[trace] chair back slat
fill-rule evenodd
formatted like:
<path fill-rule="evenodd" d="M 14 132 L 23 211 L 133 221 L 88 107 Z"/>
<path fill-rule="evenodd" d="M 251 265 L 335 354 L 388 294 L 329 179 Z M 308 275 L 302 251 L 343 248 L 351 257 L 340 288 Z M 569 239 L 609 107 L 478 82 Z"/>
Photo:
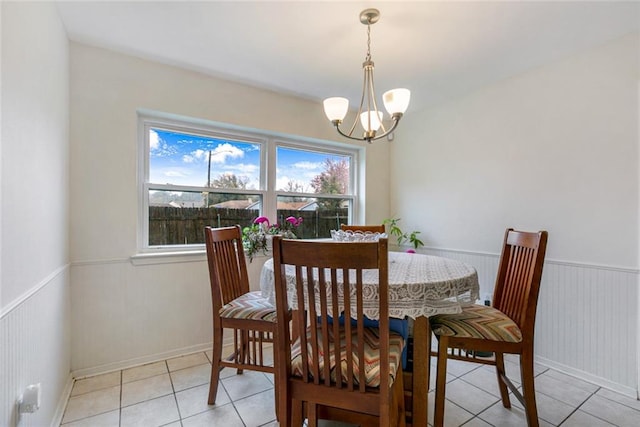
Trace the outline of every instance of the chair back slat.
<path fill-rule="evenodd" d="M 242 240 L 242 233 L 239 225 L 230 227 L 218 228 L 205 227 L 205 239 L 214 307 L 219 310 L 224 305 L 250 291 Z"/>
<path fill-rule="evenodd" d="M 522 331 L 524 337 L 532 337 L 543 265 L 546 249 L 547 231 L 535 232 L 524 232 L 507 229 L 505 236 L 494 293 L 494 306 L 512 319 Z"/>
<path fill-rule="evenodd" d="M 377 242 L 360 242 L 346 243 L 288 240 L 274 237 L 274 247 L 275 285 L 278 314 L 288 309 L 291 302 L 284 304 L 291 292 L 286 288 L 294 283 L 287 283 L 285 266 L 292 266 L 295 270 L 296 309 L 307 314 L 296 316 L 299 334 L 301 366 L 301 381 L 331 388 L 345 389 L 366 393 L 365 340 L 365 325 L 363 285 L 364 270 L 378 269 L 379 289 L 379 307 L 380 323 L 384 320 L 387 329 L 380 328 L 380 348 L 389 348 L 388 309 L 388 270 L 387 239 L 381 239 Z M 380 351 L 381 376 L 380 385 L 380 395 L 389 396 L 389 352 Z M 291 360 L 290 345 L 286 343 L 280 348 L 287 353 L 284 360 Z M 335 368 L 331 371 L 330 360 L 334 360 Z M 285 335 L 289 337 L 288 331 L 283 331 Z M 343 347 L 339 345 L 342 337 Z"/>

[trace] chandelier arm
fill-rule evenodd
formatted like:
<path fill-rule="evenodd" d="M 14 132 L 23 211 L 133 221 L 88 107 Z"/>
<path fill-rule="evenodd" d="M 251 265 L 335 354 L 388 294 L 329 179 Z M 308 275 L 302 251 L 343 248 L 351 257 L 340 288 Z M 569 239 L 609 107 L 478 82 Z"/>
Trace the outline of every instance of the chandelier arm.
<path fill-rule="evenodd" d="M 394 118 L 393 121 L 391 128 L 379 134 L 375 134 L 377 135 L 369 141 L 367 142 L 371 142 L 371 140 L 375 140 L 380 139 L 385 137 L 394 131 L 398 124 L 400 119 L 400 117 L 396 118 Z"/>
<path fill-rule="evenodd" d="M 370 143 L 370 140 L 367 138 L 360 138 L 352 136 L 352 134 L 350 133 L 345 133 L 340 129 L 339 124 L 335 124 L 335 127 L 338 133 L 343 136 L 349 139 L 362 142 L 362 141 L 366 141 Z"/>
<path fill-rule="evenodd" d="M 385 137 L 391 133 L 395 130 L 403 114 L 397 113 L 392 116 L 393 123 L 390 129 L 379 134 L 376 133 L 374 137 L 366 137 L 360 138 L 351 136 L 351 134 L 347 134 L 342 131 L 339 126 L 341 122 L 334 122 L 334 126 L 339 134 L 349 139 L 362 142 L 365 141 L 371 143 L 372 141 L 380 139 Z"/>
<path fill-rule="evenodd" d="M 373 105 L 373 109 L 375 112 L 376 117 L 379 117 L 379 110 L 377 106 L 376 98 L 375 93 L 374 70 L 373 63 L 370 70 L 369 81 L 370 92 L 369 96 L 372 101 Z M 381 119 L 380 122 L 380 126 L 383 132 L 387 132 Z M 368 127 L 371 128 L 370 122 Z M 368 110 L 371 111 L 371 109 Z"/>

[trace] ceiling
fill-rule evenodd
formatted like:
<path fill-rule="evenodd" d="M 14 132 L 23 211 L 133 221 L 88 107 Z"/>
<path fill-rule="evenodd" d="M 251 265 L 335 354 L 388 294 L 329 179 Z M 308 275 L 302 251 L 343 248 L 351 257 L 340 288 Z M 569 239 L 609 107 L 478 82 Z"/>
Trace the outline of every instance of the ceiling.
<path fill-rule="evenodd" d="M 183 1 L 56 2 L 63 22 L 71 40 L 173 65 L 256 86 L 320 101 L 328 96 L 347 96 L 352 104 L 359 103 L 362 83 L 361 65 L 366 53 L 366 27 L 359 22 L 359 14 L 364 8 L 375 7 L 381 11 L 380 21 L 371 27 L 371 56 L 376 65 L 375 83 L 378 94 L 395 87 L 407 87 L 413 92 L 408 113 L 427 108 L 476 90 L 481 87 L 602 44 L 628 33 L 640 30 L 640 2 L 606 2 L 475 1 L 401 1 L 379 2 L 347 1 L 294 1 L 284 2 L 210 1 Z"/>

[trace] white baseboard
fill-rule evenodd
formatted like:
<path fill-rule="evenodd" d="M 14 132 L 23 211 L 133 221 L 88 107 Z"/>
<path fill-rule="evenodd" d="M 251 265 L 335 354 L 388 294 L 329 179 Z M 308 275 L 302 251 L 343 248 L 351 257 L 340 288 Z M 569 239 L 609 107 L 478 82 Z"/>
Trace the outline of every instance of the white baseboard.
<path fill-rule="evenodd" d="M 631 387 L 627 387 L 623 385 L 609 381 L 603 377 L 596 376 L 584 371 L 576 369 L 554 361 L 540 357 L 536 357 L 536 362 L 553 369 L 557 371 L 599 386 L 634 399 L 638 399 L 638 395 L 637 391 Z"/>
<path fill-rule="evenodd" d="M 63 391 L 60 395 L 52 421 L 50 425 L 52 427 L 59 427 L 63 419 L 64 414 L 66 407 L 68 401 L 75 381 L 73 376 L 70 372 L 69 374 Z"/>
<path fill-rule="evenodd" d="M 73 371 L 71 374 L 74 379 L 80 379 L 86 377 L 117 371 L 168 359 L 185 355 L 201 351 L 207 351 L 212 349 L 212 343 L 204 343 L 200 344 L 176 349 L 126 360 Z"/>

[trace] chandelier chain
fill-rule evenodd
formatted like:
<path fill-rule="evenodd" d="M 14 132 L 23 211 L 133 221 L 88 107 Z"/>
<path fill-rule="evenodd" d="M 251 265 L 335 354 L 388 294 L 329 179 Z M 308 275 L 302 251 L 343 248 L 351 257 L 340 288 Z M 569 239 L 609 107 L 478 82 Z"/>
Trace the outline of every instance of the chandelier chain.
<path fill-rule="evenodd" d="M 367 48 L 366 61 L 370 61 L 371 60 L 370 47 L 371 41 L 370 30 L 371 26 L 370 21 L 367 25 Z"/>

